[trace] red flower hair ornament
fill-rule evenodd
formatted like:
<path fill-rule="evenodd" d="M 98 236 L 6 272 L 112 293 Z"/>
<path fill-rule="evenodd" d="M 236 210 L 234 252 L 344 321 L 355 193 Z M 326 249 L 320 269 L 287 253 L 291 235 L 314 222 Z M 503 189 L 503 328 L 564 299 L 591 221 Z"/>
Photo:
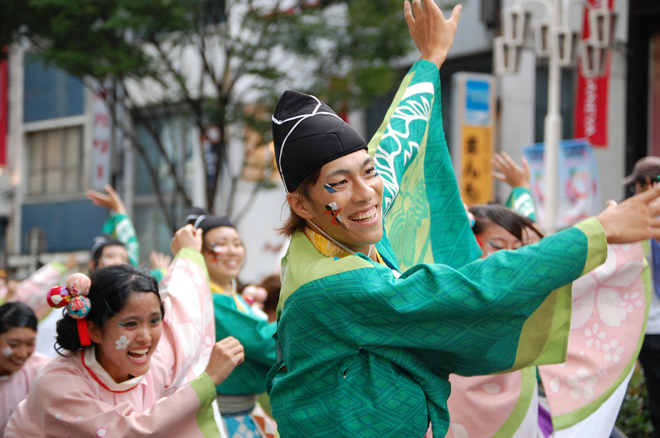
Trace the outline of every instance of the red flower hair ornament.
<path fill-rule="evenodd" d="M 70 276 L 65 286 L 56 286 L 50 289 L 46 299 L 50 307 L 55 308 L 67 307 L 67 315 L 77 320 L 77 325 L 80 342 L 83 347 L 91 345 L 91 341 L 86 323 L 84 320 L 91 308 L 91 302 L 87 297 L 91 284 L 90 278 L 81 273 L 76 273 Z"/>

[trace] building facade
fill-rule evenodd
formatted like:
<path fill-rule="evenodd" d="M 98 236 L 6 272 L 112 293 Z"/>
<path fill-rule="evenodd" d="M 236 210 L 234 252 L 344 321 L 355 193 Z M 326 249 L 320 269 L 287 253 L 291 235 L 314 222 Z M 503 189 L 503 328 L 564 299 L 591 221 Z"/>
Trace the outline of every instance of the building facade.
<path fill-rule="evenodd" d="M 103 109 L 89 84 L 43 63 L 20 46 L 11 51 L 8 66 L 8 109 L 5 162 L 0 158 L 0 244 L 8 257 L 0 262 L 11 267 L 35 267 L 37 253 L 41 263 L 79 250 L 82 259 L 109 212 L 92 204 L 84 195 L 88 188 L 101 188 L 105 181 L 114 185 L 122 196 L 135 223 L 145 263 L 150 249 L 167 252 L 172 232 L 155 191 L 158 186 L 170 215 L 182 223 L 186 206 L 172 185 L 172 169 L 159 159 L 159 147 L 166 151 L 193 204 L 203 205 L 205 177 L 200 134 L 180 107 L 141 108 L 139 115 L 118 108 L 104 132 L 103 120 L 109 121 L 109 111 Z M 625 197 L 621 181 L 637 159 L 648 154 L 660 155 L 660 7 L 655 0 L 615 1 L 619 22 L 610 56 L 605 125 L 607 144 L 595 149 L 602 201 Z M 497 79 L 496 151 L 507 151 L 515 160 L 520 160 L 522 146 L 542 141 L 547 101 L 547 64 L 530 50 L 523 51 L 518 74 Z M 238 225 L 247 247 L 246 264 L 240 279 L 255 282 L 275 270 L 285 241 L 275 230 L 286 214 L 284 192 L 275 178 L 274 189 L 254 192 L 254 184 L 240 179 L 232 195 L 220 189 L 215 204 L 222 207 L 232 202 L 242 219 Z M 444 127 L 451 144 L 453 109 L 452 75 L 461 71 L 493 73 L 492 39 L 500 33 L 500 8 L 512 5 L 514 0 L 465 1 L 456 41 L 441 72 Z M 580 84 L 576 66 L 562 69 L 561 111 L 564 120 L 563 138 L 574 138 L 576 98 Z M 393 96 L 394 90 L 367 109 L 350 112 L 349 120 L 366 139 L 377 130 Z M 230 146 L 228 165 L 238 174 L 245 161 L 245 147 L 238 134 Z M 571 10 L 571 26 L 578 31 L 583 23 L 582 6 Z M 402 76 L 419 55 L 414 53 L 397 63 Z M 504 201 L 509 189 L 498 183 L 494 198 Z M 142 154 L 133 146 L 136 141 L 145 146 Z M 220 185 L 226 187 L 231 183 L 225 178 Z M 534 8 L 536 18 L 544 12 Z M 154 143 L 154 132 L 161 145 Z"/>

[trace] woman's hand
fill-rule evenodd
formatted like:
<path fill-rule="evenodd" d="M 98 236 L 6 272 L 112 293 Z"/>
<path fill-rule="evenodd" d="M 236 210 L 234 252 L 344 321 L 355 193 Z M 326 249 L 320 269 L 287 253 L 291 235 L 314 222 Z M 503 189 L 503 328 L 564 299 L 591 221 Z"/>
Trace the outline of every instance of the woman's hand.
<path fill-rule="evenodd" d="M 421 59 L 425 59 L 434 63 L 439 69 L 444 62 L 453 43 L 457 28 L 458 23 L 460 19 L 461 5 L 455 6 L 449 20 L 445 20 L 441 10 L 435 3 L 434 0 L 425 0 L 423 8 L 420 0 L 412 0 L 412 4 L 407 0 L 404 1 L 404 12 L 406 21 L 412 38 L 416 46 L 421 53 Z"/>
<path fill-rule="evenodd" d="M 652 189 L 627 199 L 619 204 L 608 202 L 608 207 L 596 217 L 603 227 L 608 243 L 615 244 L 631 243 L 652 238 L 660 239 L 660 205 L 660 185 Z"/>
<path fill-rule="evenodd" d="M 97 206 L 108 208 L 117 213 L 126 214 L 127 210 L 121 198 L 111 185 L 107 184 L 104 187 L 108 194 L 104 194 L 95 190 L 88 190 L 86 194 L 89 199 Z"/>
<path fill-rule="evenodd" d="M 241 364 L 244 360 L 244 351 L 243 347 L 238 340 L 232 337 L 228 337 L 214 344 L 209 361 L 205 371 L 216 386 L 223 382 L 231 373 L 237 365 Z"/>
<path fill-rule="evenodd" d="M 523 156 L 522 161 L 522 167 L 515 162 L 505 151 L 501 154 L 495 154 L 492 160 L 493 165 L 497 171 L 492 171 L 492 176 L 497 179 L 506 183 L 513 188 L 514 187 L 523 187 L 529 189 L 531 173 L 529 164 Z"/>
<path fill-rule="evenodd" d="M 202 245 L 202 235 L 203 231 L 200 229 L 195 229 L 192 225 L 188 224 L 176 232 L 171 243 L 171 251 L 174 256 L 184 247 L 188 247 L 193 249 L 196 251 L 201 251 Z"/>
<path fill-rule="evenodd" d="M 169 266 L 171 261 L 171 257 L 164 254 L 153 249 L 149 256 L 150 262 L 153 269 L 163 269 L 167 270 Z"/>

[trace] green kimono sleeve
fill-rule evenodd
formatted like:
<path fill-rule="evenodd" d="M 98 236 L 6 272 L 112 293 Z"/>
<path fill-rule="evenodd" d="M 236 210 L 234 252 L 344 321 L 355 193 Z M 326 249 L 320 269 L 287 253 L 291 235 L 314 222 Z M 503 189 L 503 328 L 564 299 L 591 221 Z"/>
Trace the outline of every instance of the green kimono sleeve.
<path fill-rule="evenodd" d="M 396 277 L 391 269 L 359 255 L 334 260 L 320 254 L 302 233 L 294 233 L 289 251 L 281 297 L 281 312 L 276 335 L 282 354 L 267 377 L 274 414 L 283 437 L 368 436 L 380 437 L 423 436 L 431 420 L 434 436 L 445 436 L 449 423 L 446 402 L 450 392 L 448 376 L 452 372 L 467 376 L 514 370 L 538 363 L 565 361 L 571 309 L 570 283 L 605 260 L 607 249 L 603 230 L 597 220 L 591 219 L 517 251 L 499 251 L 488 258 L 477 260 L 458 269 L 436 264 L 421 264 Z"/>
<path fill-rule="evenodd" d="M 537 221 L 536 215 L 536 211 L 531 193 L 529 189 L 525 187 L 520 186 L 518 187 L 514 187 L 510 195 L 505 204 L 509 208 L 521 215 L 526 217 L 535 222 Z"/>
<path fill-rule="evenodd" d="M 124 243 L 126 247 L 131 265 L 138 266 L 139 260 L 139 245 L 134 227 L 132 222 L 128 216 L 124 214 L 114 212 L 103 225 L 101 232 L 110 236 Z"/>
<path fill-rule="evenodd" d="M 159 283 L 161 282 L 165 275 L 168 269 L 160 267 L 162 268 L 156 268 L 152 269 L 149 271 L 150 275 L 154 277 L 157 281 Z"/>
<path fill-rule="evenodd" d="M 477 260 L 457 270 L 444 265 L 424 264 L 416 266 L 395 279 L 390 270 L 382 265 L 340 273 L 305 284 L 289 297 L 287 302 L 294 300 L 301 314 L 307 313 L 344 342 L 382 355 L 390 347 L 416 348 L 420 358 L 438 374 L 474 375 L 519 369 L 536 363 L 543 353 L 548 360 L 560 361 L 565 357 L 570 319 L 570 298 L 564 305 L 564 313 L 561 317 L 544 307 L 555 308 L 557 297 L 552 298 L 553 291 L 563 287 L 606 260 L 607 248 L 603 230 L 594 218 L 579 227 L 566 230 L 515 251 L 499 251 L 488 258 Z M 332 293 L 316 295 L 323 302 L 313 299 L 313 292 L 331 284 Z M 545 352 L 550 347 L 552 354 Z M 282 318 L 286 316 L 286 306 Z"/>
<path fill-rule="evenodd" d="M 440 263 L 456 268 L 479 258 L 481 253 L 470 227 L 460 196 L 443 129 L 439 71 L 433 63 L 423 60 L 416 62 L 403 81 L 381 127 L 369 143 L 369 152 L 373 157 L 384 184 L 383 213 L 386 237 L 392 247 L 398 265 L 404 271 L 419 263 Z"/>
<path fill-rule="evenodd" d="M 255 315 L 239 311 L 232 297 L 220 294 L 213 294 L 216 329 L 216 342 L 228 336 L 234 336 L 243 346 L 245 354 L 245 361 L 236 367 L 229 377 L 221 384 L 216 387 L 218 394 L 230 395 L 235 394 L 256 394 L 265 392 L 265 384 L 266 376 L 271 367 L 276 361 L 276 345 L 273 335 L 276 330 L 276 323 L 269 323 Z"/>

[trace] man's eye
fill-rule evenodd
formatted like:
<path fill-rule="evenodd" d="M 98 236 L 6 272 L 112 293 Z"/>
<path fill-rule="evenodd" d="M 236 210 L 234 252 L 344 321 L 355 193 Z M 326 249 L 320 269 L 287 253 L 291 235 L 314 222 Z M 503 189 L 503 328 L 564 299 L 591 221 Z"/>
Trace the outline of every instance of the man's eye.
<path fill-rule="evenodd" d="M 347 183 L 347 181 L 345 180 L 340 181 L 335 183 L 329 183 L 328 186 L 333 187 L 333 188 Z"/>

